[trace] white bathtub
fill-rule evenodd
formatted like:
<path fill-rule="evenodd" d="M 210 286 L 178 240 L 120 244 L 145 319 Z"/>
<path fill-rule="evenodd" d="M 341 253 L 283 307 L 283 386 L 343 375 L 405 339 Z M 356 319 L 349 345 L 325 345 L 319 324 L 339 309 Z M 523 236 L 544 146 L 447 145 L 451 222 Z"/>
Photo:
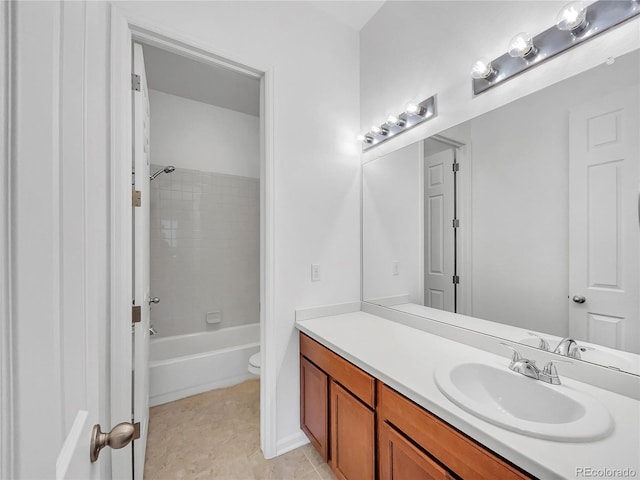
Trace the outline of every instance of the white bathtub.
<path fill-rule="evenodd" d="M 259 323 L 235 327 L 225 328 L 215 332 L 206 332 L 161 338 L 152 338 L 150 344 L 150 405 L 155 406 L 214 389 L 235 385 L 255 376 L 249 373 L 247 369 L 249 357 L 259 351 Z"/>

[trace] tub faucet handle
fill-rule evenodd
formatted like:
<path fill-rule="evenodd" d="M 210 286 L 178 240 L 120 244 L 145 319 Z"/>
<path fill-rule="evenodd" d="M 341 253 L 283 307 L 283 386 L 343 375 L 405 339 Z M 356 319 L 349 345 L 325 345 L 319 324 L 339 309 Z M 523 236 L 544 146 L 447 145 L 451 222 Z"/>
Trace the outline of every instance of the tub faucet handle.
<path fill-rule="evenodd" d="M 149 305 L 153 304 L 157 304 L 160 303 L 160 298 L 158 297 L 151 297 L 149 300 Z"/>

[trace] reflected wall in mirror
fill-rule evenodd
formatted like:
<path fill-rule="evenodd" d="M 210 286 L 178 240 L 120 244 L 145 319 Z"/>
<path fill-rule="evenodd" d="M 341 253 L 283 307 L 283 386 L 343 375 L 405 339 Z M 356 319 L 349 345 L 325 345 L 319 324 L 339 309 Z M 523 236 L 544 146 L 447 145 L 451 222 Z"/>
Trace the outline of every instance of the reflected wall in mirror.
<path fill-rule="evenodd" d="M 585 360 L 640 374 L 640 244 L 639 221 L 640 53 L 636 51 L 478 117 L 438 135 L 399 150 L 363 165 L 363 300 L 458 325 L 535 346 L 542 345 L 537 335 L 545 338 L 552 351 L 564 336 L 576 339 L 580 348 L 573 354 Z M 466 316 L 446 314 L 456 311 Z"/>

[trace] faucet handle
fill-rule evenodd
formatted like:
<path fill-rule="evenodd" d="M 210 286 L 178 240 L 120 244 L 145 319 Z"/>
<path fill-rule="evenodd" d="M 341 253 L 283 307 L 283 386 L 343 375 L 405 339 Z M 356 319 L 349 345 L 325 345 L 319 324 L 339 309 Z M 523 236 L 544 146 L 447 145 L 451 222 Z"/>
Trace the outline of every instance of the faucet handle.
<path fill-rule="evenodd" d="M 558 375 L 557 369 L 555 363 L 559 362 L 571 364 L 573 362 L 565 360 L 553 360 L 555 361 L 550 361 L 545 365 L 541 374 L 540 375 L 540 380 L 553 385 L 560 385 L 561 383 L 560 379 Z"/>
<path fill-rule="evenodd" d="M 533 332 L 527 332 L 527 334 L 538 338 L 539 340 L 538 348 L 542 350 L 549 351 L 550 351 L 550 346 L 546 339 L 545 339 L 541 336 Z"/>
<path fill-rule="evenodd" d="M 504 342 L 500 342 L 500 344 L 508 348 L 513 351 L 512 359 L 511 363 L 513 366 L 513 363 L 517 362 L 523 359 L 523 358 L 519 351 L 514 347 Z"/>

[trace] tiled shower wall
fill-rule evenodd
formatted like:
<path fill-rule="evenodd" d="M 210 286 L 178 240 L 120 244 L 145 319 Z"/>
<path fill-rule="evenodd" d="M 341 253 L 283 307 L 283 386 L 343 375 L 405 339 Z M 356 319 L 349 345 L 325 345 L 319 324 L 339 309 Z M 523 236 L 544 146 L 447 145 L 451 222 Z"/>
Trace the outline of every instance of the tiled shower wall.
<path fill-rule="evenodd" d="M 160 303 L 151 307 L 151 322 L 161 337 L 206 331 L 258 322 L 259 318 L 259 179 L 177 168 L 173 173 L 161 175 L 151 182 L 151 225 L 150 236 L 151 258 L 151 295 L 160 297 Z M 220 324 L 209 324 L 206 320 L 207 312 L 219 312 Z M 164 167 L 152 165 L 152 173 Z"/>

